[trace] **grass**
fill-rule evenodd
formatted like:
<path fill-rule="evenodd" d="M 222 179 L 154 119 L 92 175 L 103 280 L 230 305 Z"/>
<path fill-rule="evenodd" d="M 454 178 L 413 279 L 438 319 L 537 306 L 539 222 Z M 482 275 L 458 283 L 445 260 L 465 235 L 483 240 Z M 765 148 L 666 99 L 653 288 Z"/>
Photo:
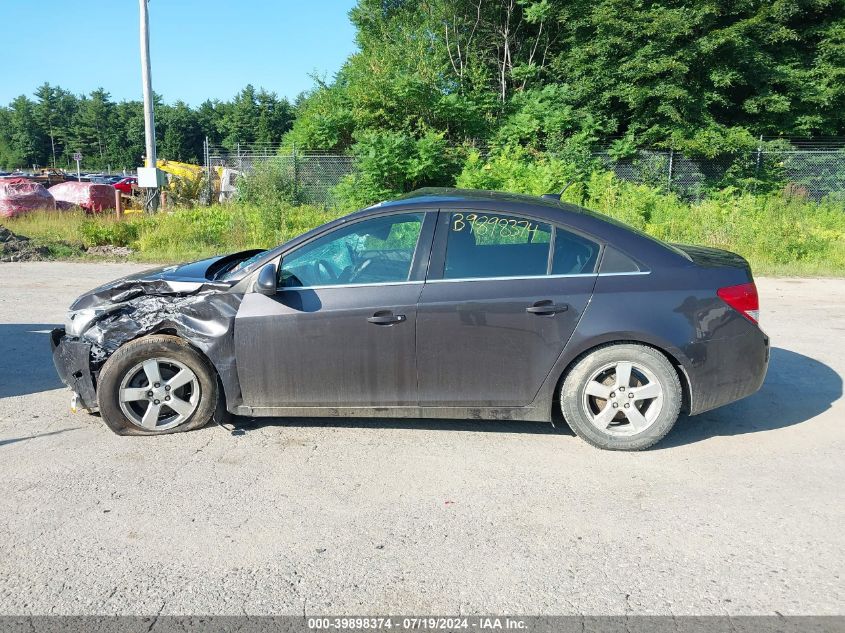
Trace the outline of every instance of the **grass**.
<path fill-rule="evenodd" d="M 36 212 L 15 218 L 3 219 L 2 224 L 15 233 L 32 238 L 36 243 L 48 246 L 58 258 L 84 257 L 81 252 L 89 247 L 103 245 L 128 246 L 136 252 L 129 258 L 135 261 L 167 263 L 192 260 L 217 254 L 253 248 L 264 248 L 276 245 L 339 216 L 341 212 L 306 206 L 291 206 L 283 204 L 263 206 L 233 203 L 225 206 L 182 208 L 149 216 L 139 213 L 129 214 L 122 222 L 110 214 L 92 216 L 73 211 L 55 212 Z"/>
<path fill-rule="evenodd" d="M 570 187 L 564 198 L 616 218 L 666 241 L 707 245 L 734 251 L 749 259 L 756 274 L 814 276 L 845 276 L 845 203 L 841 200 L 810 201 L 777 193 L 764 195 L 723 191 L 700 203 L 689 203 L 652 187 L 619 181 L 608 174 L 595 174 L 589 181 Z M 57 258 L 66 258 L 90 246 L 109 244 L 134 248 L 133 260 L 165 263 L 183 261 L 249 248 L 274 246 L 343 213 L 309 206 L 234 203 L 209 207 L 182 208 L 151 217 L 136 213 L 121 223 L 109 215 L 89 216 L 75 212 L 43 212 L 1 221 L 8 228 L 48 246 Z"/>
<path fill-rule="evenodd" d="M 623 221 L 664 241 L 711 246 L 736 252 L 747 258 L 756 274 L 804 276 L 845 276 L 845 199 L 829 199 L 817 202 L 778 193 L 756 195 L 728 190 L 716 193 L 700 203 L 690 203 L 652 187 L 624 182 L 605 174 L 597 174 L 577 191 L 572 191 L 571 198 L 580 204 Z"/>

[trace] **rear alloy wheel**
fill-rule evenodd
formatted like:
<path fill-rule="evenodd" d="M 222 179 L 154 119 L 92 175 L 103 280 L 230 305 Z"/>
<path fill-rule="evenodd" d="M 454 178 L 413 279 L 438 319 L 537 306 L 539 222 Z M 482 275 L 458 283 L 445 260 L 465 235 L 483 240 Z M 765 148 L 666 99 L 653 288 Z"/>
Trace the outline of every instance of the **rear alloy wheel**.
<path fill-rule="evenodd" d="M 573 430 L 582 438 L 597 447 L 615 450 L 639 450 L 650 446 L 663 438 L 673 426 L 679 414 L 681 402 L 681 386 L 676 371 L 663 354 L 653 348 L 634 344 L 617 344 L 599 348 L 578 361 L 565 380 L 561 390 L 561 407 L 565 418 Z"/>
<path fill-rule="evenodd" d="M 144 435 L 170 433 L 195 429 L 205 425 L 211 418 L 218 403 L 218 387 L 215 373 L 207 359 L 185 341 L 174 336 L 152 335 L 131 341 L 120 348 L 107 360 L 100 374 L 98 397 L 102 418 L 114 432 L 124 435 Z"/>

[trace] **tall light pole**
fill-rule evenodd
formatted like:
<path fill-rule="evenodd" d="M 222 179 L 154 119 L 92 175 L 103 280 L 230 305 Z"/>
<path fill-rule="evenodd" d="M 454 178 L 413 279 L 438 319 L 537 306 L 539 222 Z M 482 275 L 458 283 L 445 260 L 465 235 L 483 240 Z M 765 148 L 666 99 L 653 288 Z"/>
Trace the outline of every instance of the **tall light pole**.
<path fill-rule="evenodd" d="M 140 10 L 140 43 L 144 109 L 146 155 L 145 164 L 147 170 L 142 182 L 141 174 L 139 174 L 139 185 L 147 188 L 145 203 L 147 211 L 153 212 L 157 209 L 159 200 L 158 190 L 159 178 L 156 166 L 157 157 L 156 146 L 153 95 L 149 47 L 148 0 L 139 0 Z"/>

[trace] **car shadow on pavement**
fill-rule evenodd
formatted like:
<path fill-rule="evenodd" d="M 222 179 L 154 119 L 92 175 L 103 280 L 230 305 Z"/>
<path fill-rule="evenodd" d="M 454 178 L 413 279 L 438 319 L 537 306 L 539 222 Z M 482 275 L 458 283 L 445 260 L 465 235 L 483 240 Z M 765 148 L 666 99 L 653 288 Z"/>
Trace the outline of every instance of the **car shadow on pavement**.
<path fill-rule="evenodd" d="M 81 427 L 71 427 L 73 428 L 62 429 L 28 436 L 6 439 L 0 439 L 0 447 L 1 447 L 17 443 L 44 437 L 53 436 L 80 429 Z"/>
<path fill-rule="evenodd" d="M 712 437 L 738 435 L 774 430 L 805 422 L 829 409 L 843 394 L 843 378 L 826 364 L 802 354 L 779 348 L 772 348 L 768 372 L 763 385 L 757 393 L 735 403 L 692 417 L 683 416 L 666 438 L 654 448 L 660 449 L 692 443 Z"/>
<path fill-rule="evenodd" d="M 63 387 L 53 364 L 50 339 L 50 331 L 57 326 L 53 324 L 0 324 L 0 398 L 26 395 Z"/>

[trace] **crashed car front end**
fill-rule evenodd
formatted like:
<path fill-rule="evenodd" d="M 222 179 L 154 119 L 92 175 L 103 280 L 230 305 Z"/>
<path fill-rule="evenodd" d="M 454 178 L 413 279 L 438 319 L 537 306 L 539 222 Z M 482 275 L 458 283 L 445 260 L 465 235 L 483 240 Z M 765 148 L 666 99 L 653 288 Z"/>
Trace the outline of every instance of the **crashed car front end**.
<path fill-rule="evenodd" d="M 214 367 L 226 394 L 238 398 L 240 394 L 234 355 L 232 331 L 235 316 L 243 296 L 237 287 L 237 278 L 220 281 L 220 272 L 228 270 L 231 264 L 245 261 L 262 251 L 250 251 L 180 266 L 171 266 L 116 280 L 81 296 L 71 306 L 64 327 L 54 329 L 51 334 L 54 364 L 61 380 L 74 393 L 71 406 L 93 411 L 98 408 L 97 388 L 99 373 L 110 356 L 125 343 L 148 334 L 167 333 L 181 337 L 206 355 Z"/>
<path fill-rule="evenodd" d="M 97 399 L 91 360 L 91 344 L 77 338 L 67 337 L 66 329 L 62 327 L 52 330 L 51 335 L 52 354 L 55 367 L 61 380 L 73 393 L 71 407 L 74 411 L 80 407 L 90 411 L 97 409 Z"/>

